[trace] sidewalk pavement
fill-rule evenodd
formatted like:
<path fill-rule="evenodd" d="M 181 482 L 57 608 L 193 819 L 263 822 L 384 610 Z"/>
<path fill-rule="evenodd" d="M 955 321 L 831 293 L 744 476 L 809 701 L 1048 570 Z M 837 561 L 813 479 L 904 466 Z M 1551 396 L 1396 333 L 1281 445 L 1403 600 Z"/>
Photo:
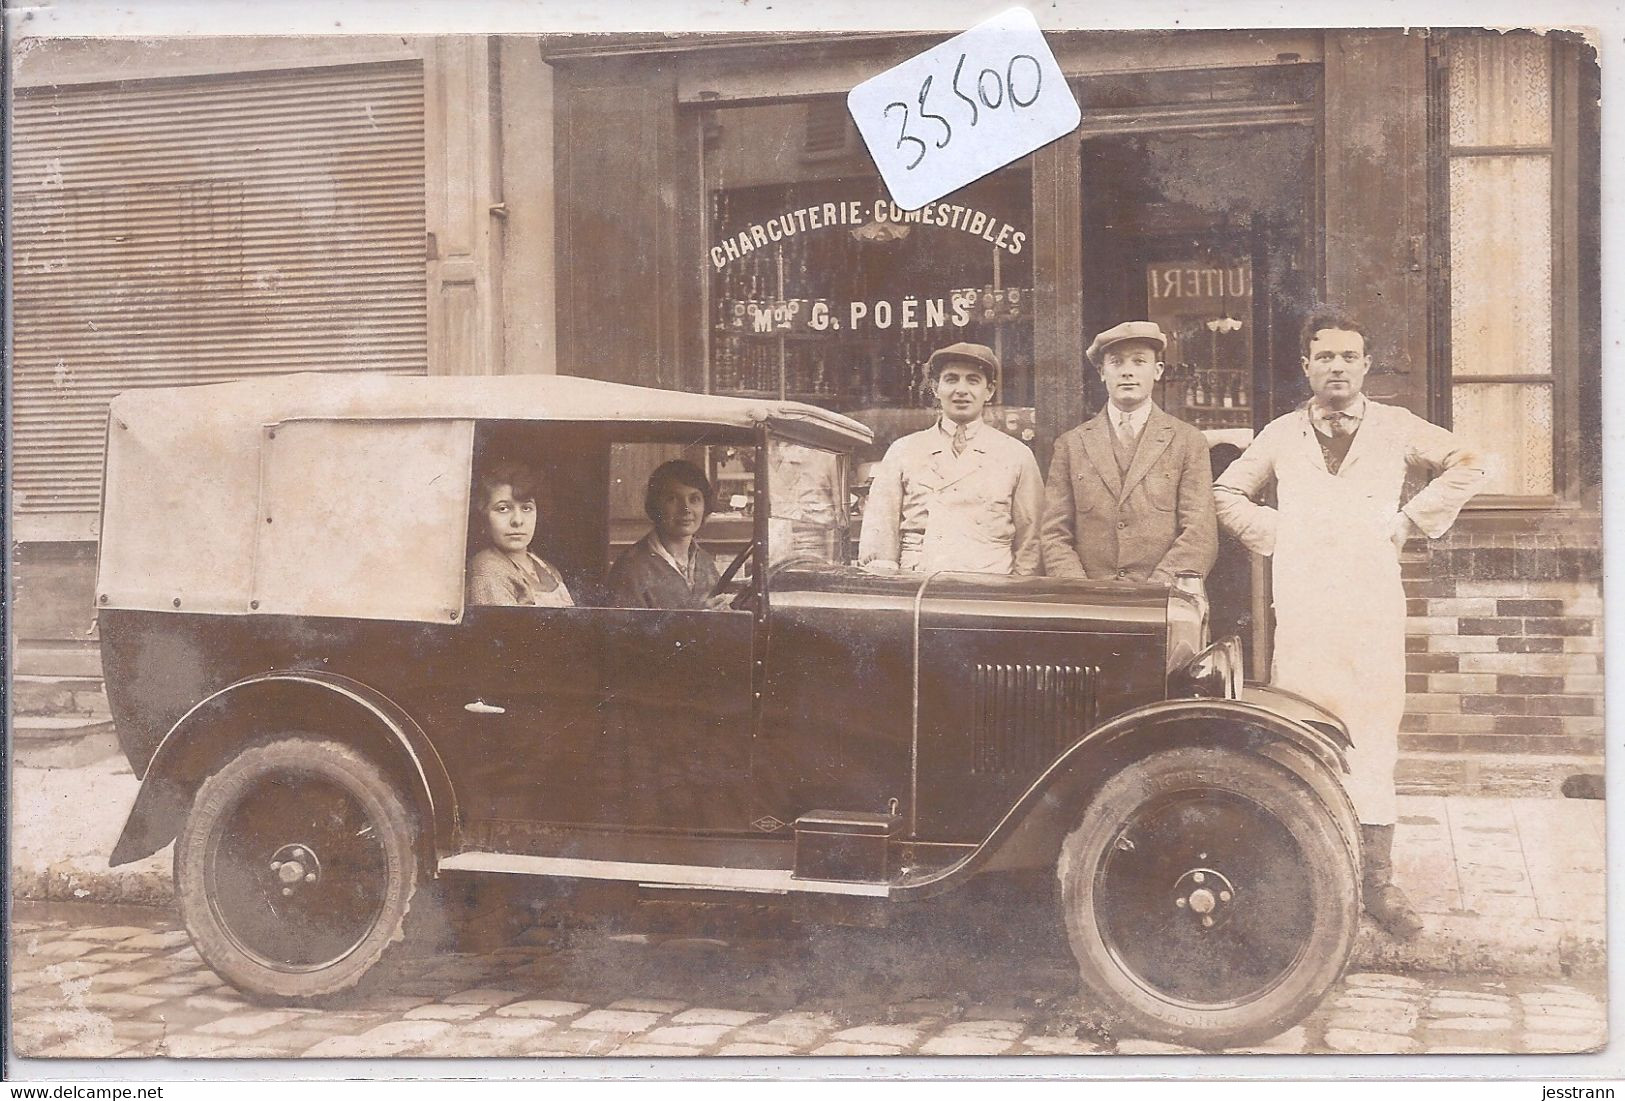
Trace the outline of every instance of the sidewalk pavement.
<path fill-rule="evenodd" d="M 1449 796 L 1401 796 L 1395 847 L 1396 878 L 1425 916 L 1425 933 L 1409 943 L 1396 943 L 1367 922 L 1361 931 L 1353 966 L 1364 970 L 1482 972 L 1500 975 L 1588 975 L 1605 973 L 1604 802 L 1591 800 Z M 133 864 L 110 870 L 107 862 L 139 785 L 117 754 L 67 768 L 13 768 L 11 854 L 13 892 L 17 899 L 168 905 L 172 897 L 170 848 Z"/>

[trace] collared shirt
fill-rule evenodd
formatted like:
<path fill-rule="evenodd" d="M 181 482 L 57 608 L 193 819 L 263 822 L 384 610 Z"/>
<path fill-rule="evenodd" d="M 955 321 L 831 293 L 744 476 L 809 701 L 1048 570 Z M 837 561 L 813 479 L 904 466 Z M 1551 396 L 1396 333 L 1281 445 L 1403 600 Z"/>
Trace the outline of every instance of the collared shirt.
<path fill-rule="evenodd" d="M 697 556 L 698 548 L 696 542 L 690 541 L 686 563 L 680 563 L 660 538 L 657 532 L 651 531 L 645 538 L 648 548 L 669 565 L 682 577 L 685 582 L 692 583 Z"/>
<path fill-rule="evenodd" d="M 1350 419 L 1351 423 L 1346 434 L 1351 436 L 1360 426 L 1367 411 L 1367 399 L 1363 393 L 1356 396 L 1356 400 L 1343 410 L 1331 410 L 1323 407 L 1311 399 L 1308 406 L 1312 424 L 1319 434 L 1327 437 L 1334 435 L 1328 418 L 1335 413 Z"/>
<path fill-rule="evenodd" d="M 967 452 L 971 443 L 977 439 L 985 423 L 980 417 L 964 425 L 964 439 Z M 958 426 L 944 416 L 939 418 L 937 425 L 938 429 L 950 442 L 949 456 L 962 459 L 963 455 L 954 456 L 952 451 L 951 444 Z"/>
<path fill-rule="evenodd" d="M 1155 404 L 1149 400 L 1141 403 L 1134 411 L 1123 411 L 1114 405 L 1110 405 L 1109 420 L 1114 431 L 1121 437 L 1124 433 L 1124 423 L 1126 419 L 1131 429 L 1129 438 L 1137 439 L 1144 430 Z"/>
<path fill-rule="evenodd" d="M 719 584 L 720 578 L 714 559 L 697 541 L 691 543 L 689 574 L 685 576 L 653 530 L 643 538 L 625 549 L 612 567 L 608 579 L 610 607 L 704 610 L 711 591 Z"/>

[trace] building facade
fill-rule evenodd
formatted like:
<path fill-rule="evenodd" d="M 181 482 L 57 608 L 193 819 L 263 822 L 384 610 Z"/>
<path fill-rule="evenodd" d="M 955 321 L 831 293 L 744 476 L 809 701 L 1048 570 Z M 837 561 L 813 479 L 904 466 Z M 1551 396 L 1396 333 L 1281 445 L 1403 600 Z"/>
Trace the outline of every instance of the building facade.
<path fill-rule="evenodd" d="M 800 398 L 847 412 L 876 429 L 878 446 L 929 421 L 922 365 L 932 349 L 963 338 L 994 345 L 1006 365 L 993 420 L 1048 460 L 1051 443 L 1104 400 L 1082 354 L 1093 333 L 1125 318 L 1151 317 L 1171 336 L 1159 403 L 1234 444 L 1305 399 L 1297 326 L 1313 302 L 1338 301 L 1374 329 L 1372 395 L 1453 427 L 1492 458 L 1489 485 L 1447 539 L 1406 555 L 1412 621 L 1404 774 L 1412 788 L 1492 789 L 1596 768 L 1602 754 L 1597 70 L 1593 51 L 1562 34 L 1366 31 L 1058 32 L 1048 38 L 1083 110 L 1078 131 L 916 212 L 892 204 L 844 107 L 847 89 L 938 40 L 928 35 L 525 38 L 289 42 L 250 51 L 226 42 L 153 47 L 95 43 L 37 51 L 18 63 L 16 453 L 19 669 L 93 673 L 89 621 L 100 406 L 117 387 L 296 369 L 456 372 L 556 371 L 680 389 Z M 1221 613 L 1246 636 L 1254 669 L 1269 661 L 1268 567 L 1229 547 L 1212 582 Z M 1009 87 L 977 87 L 972 110 L 1008 109 Z M 717 481 L 746 480 L 718 459 Z"/>
<path fill-rule="evenodd" d="M 127 387 L 194 384 L 297 371 L 481 373 L 554 369 L 551 74 L 536 43 L 487 38 L 347 39 L 60 40 L 31 42 L 14 56 L 12 109 L 15 341 L 12 378 L 15 669 L 24 675 L 86 677 L 99 673 L 92 595 L 107 400 Z"/>

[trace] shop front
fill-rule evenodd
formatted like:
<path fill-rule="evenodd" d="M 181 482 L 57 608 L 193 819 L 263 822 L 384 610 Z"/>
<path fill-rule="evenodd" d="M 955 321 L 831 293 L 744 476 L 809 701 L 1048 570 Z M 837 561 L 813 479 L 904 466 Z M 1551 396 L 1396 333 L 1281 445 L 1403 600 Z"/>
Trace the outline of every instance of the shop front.
<path fill-rule="evenodd" d="M 1416 784 L 1489 787 L 1596 767 L 1602 746 L 1597 64 L 1578 39 L 1520 32 L 1284 31 L 1051 33 L 1048 38 L 1083 112 L 1078 130 L 918 211 L 893 203 L 845 109 L 848 89 L 940 40 L 925 34 L 500 38 L 65 43 L 31 52 L 16 74 L 17 339 L 14 470 L 19 672 L 48 677 L 97 676 L 90 606 L 105 399 L 118 388 L 306 370 L 447 374 L 552 371 L 681 390 L 802 399 L 857 417 L 877 436 L 852 473 L 857 484 L 890 441 L 932 421 L 923 365 L 933 349 L 966 339 L 992 346 L 1004 367 L 989 419 L 1048 463 L 1054 439 L 1098 410 L 1104 394 L 1083 353 L 1095 333 L 1125 319 L 1151 318 L 1170 336 L 1156 401 L 1209 434 L 1217 468 L 1265 424 L 1307 398 L 1296 330 L 1312 302 L 1339 302 L 1373 330 L 1369 394 L 1454 428 L 1489 457 L 1489 486 L 1446 539 L 1407 553 L 1411 701 L 1403 738 Z M 1260 676 L 1270 661 L 1269 565 L 1227 544 L 1209 581 L 1220 626 L 1241 630 Z M 641 488 L 662 450 L 622 457 L 611 536 L 629 541 L 645 530 Z M 722 541 L 750 507 L 753 478 L 737 454 L 703 455 L 723 491 Z M 131 134 L 121 120 L 138 108 L 162 123 Z"/>
<path fill-rule="evenodd" d="M 1523 772 L 1575 770 L 1600 755 L 1600 529 L 1596 518 L 1596 288 L 1594 67 L 1574 42 L 1529 35 L 1287 32 L 1059 33 L 1049 38 L 1083 110 L 1078 131 L 918 211 L 892 203 L 845 108 L 845 89 L 934 42 L 918 35 L 619 44 L 547 52 L 558 86 L 560 370 L 714 393 L 797 398 L 848 413 L 876 431 L 875 460 L 890 441 L 933 420 L 923 365 L 933 349 L 964 339 L 992 345 L 1004 366 L 990 422 L 1032 446 L 1042 469 L 1056 436 L 1097 411 L 1105 397 L 1083 354 L 1091 335 L 1124 319 L 1154 319 L 1170 337 L 1157 402 L 1208 433 L 1218 468 L 1262 426 L 1306 399 L 1297 330 L 1312 303 L 1337 301 L 1373 327 L 1375 365 L 1367 391 L 1467 434 L 1491 457 L 1491 487 L 1446 542 L 1407 555 L 1413 614 L 1408 766 L 1419 783 L 1485 783 L 1484 755 L 1518 754 Z M 1270 637 L 1268 564 L 1228 545 L 1210 582 L 1220 620 L 1247 636 L 1253 669 L 1268 669 Z M 728 496 L 748 494 L 748 476 L 719 459 L 712 470 Z"/>

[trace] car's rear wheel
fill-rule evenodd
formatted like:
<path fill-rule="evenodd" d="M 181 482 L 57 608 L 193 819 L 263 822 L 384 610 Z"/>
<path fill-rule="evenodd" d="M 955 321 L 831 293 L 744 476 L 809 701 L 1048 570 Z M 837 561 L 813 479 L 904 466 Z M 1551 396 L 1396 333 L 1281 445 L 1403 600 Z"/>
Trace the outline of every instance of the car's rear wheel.
<path fill-rule="evenodd" d="M 354 987 L 402 936 L 418 879 L 413 816 L 395 787 L 378 767 L 350 748 L 328 741 L 294 738 L 248 749 L 202 783 L 175 848 L 177 891 L 182 917 L 200 955 L 221 977 L 250 995 L 287 1001 L 316 1000 Z"/>
<path fill-rule="evenodd" d="M 1106 781 L 1063 846 L 1059 870 L 1066 926 L 1085 990 L 1143 1034 L 1204 1049 L 1264 1039 L 1291 1026 L 1312 1010 L 1343 972 L 1358 929 L 1358 859 L 1334 816 L 1304 782 L 1270 760 L 1226 747 L 1182 747 L 1159 752 L 1130 764 Z"/>

